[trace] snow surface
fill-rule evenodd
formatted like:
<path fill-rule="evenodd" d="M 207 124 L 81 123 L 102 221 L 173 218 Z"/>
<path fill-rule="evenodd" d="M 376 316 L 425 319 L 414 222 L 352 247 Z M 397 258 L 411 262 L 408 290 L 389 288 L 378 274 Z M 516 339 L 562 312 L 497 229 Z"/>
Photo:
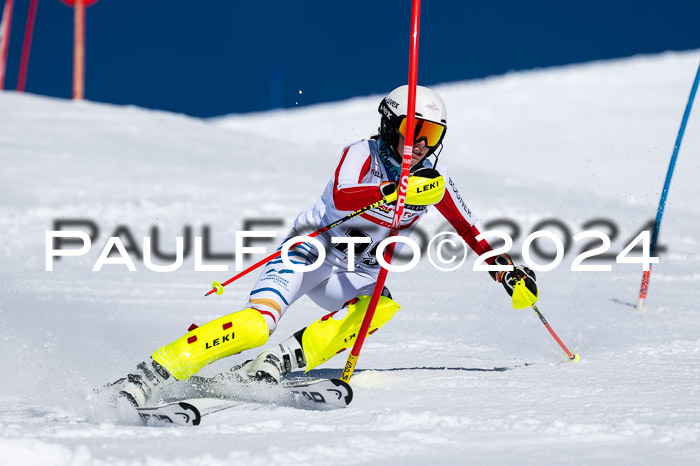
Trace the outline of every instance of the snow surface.
<path fill-rule="evenodd" d="M 541 292 L 539 307 L 564 342 L 582 357 L 580 364 L 563 363 L 564 355 L 532 311 L 513 311 L 502 288 L 468 265 L 452 273 L 435 271 L 425 259 L 410 273 L 390 274 L 388 284 L 402 309 L 388 325 L 366 342 L 352 383 L 356 396 L 349 409 L 323 412 L 252 402 L 206 417 L 200 428 L 144 427 L 126 413 L 115 413 L 98 400 L 86 401 L 93 389 L 122 376 L 156 349 L 182 335 L 191 322 L 202 323 L 241 308 L 256 276 L 248 276 L 220 297 L 201 297 L 211 282 L 233 276 L 233 263 L 228 272 L 195 272 L 192 254 L 176 273 L 155 273 L 134 257 L 137 273 L 113 264 L 91 271 L 109 235 L 124 224 L 140 245 L 142 236 L 159 236 L 162 250 L 170 252 L 187 225 L 197 237 L 210 225 L 213 252 L 233 252 L 235 234 L 247 219 L 283 219 L 284 225 L 276 229 L 281 240 L 297 212 L 314 201 L 333 172 L 343 146 L 376 131 L 378 95 L 298 109 L 204 120 L 137 108 L 68 101 L 5 92 L 0 94 L 0 355 L 0 464 L 495 464 L 700 464 L 700 315 L 697 302 L 700 214 L 700 119 L 697 106 L 688 123 L 669 197 L 660 241 L 669 248 L 653 271 L 646 315 L 633 309 L 641 277 L 640 265 L 614 264 L 612 272 L 572 273 L 569 268 L 581 245 L 574 245 L 556 270 L 537 274 Z M 442 158 L 470 207 L 484 220 L 508 217 L 522 227 L 514 249 L 538 221 L 556 217 L 576 235 L 591 219 L 608 218 L 620 229 L 610 251 L 617 254 L 654 213 L 700 53 L 691 51 L 532 71 L 436 87 L 448 104 L 450 126 Z M 63 218 L 93 219 L 101 230 L 88 256 L 57 259 L 53 272 L 45 272 L 45 232 Z M 325 313 L 304 297 L 287 313 L 269 342 L 277 342 Z M 210 376 L 254 354 L 253 350 L 206 367 L 201 374 Z M 337 376 L 346 359 L 343 354 L 308 375 Z M 432 235 L 444 222 L 433 212 L 421 224 Z"/>

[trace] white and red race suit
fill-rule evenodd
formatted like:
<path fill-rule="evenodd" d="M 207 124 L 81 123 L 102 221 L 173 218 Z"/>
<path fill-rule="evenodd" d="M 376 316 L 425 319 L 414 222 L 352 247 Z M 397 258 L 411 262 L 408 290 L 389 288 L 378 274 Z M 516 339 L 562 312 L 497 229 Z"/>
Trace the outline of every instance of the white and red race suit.
<path fill-rule="evenodd" d="M 250 295 L 248 305 L 259 310 L 265 317 L 271 333 L 279 319 L 294 301 L 305 294 L 322 307 L 331 311 L 338 310 L 346 301 L 363 294 L 371 294 L 380 267 L 375 254 L 377 245 L 390 235 L 394 204 L 378 207 L 351 219 L 318 236 L 326 251 L 326 259 L 320 268 L 307 273 L 286 268 L 280 258 L 267 263 Z M 299 214 L 288 238 L 308 234 L 382 198 L 380 183 L 398 180 L 401 166 L 390 156 L 389 149 L 382 140 L 360 140 L 345 148 L 334 174 L 321 196 L 313 205 Z M 446 180 L 445 196 L 435 206 L 456 231 L 479 256 L 492 249 L 488 242 L 475 240 L 483 228 L 464 201 L 452 179 L 448 176 L 445 165 L 438 164 L 435 168 Z M 408 237 L 427 210 L 427 206 L 416 206 L 406 204 L 401 221 L 399 235 Z M 347 243 L 333 243 L 330 237 L 368 237 L 372 242 L 355 245 L 355 271 L 348 270 Z M 317 256 L 313 247 L 306 243 L 290 250 L 289 257 L 293 263 L 304 264 L 315 262 Z M 425 160 L 423 166 L 432 167 L 431 161 Z M 396 246 L 397 253 L 402 243 Z"/>

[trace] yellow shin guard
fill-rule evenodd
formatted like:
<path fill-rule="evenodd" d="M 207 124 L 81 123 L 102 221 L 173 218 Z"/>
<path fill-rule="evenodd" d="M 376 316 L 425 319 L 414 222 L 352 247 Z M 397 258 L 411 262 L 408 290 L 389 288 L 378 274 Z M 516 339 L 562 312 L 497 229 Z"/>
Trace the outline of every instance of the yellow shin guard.
<path fill-rule="evenodd" d="M 195 374 L 204 366 L 216 360 L 262 345 L 267 342 L 269 335 L 268 327 L 263 316 L 255 309 L 249 308 L 244 310 L 219 318 L 192 330 L 179 339 L 159 349 L 152 355 L 152 359 L 161 365 L 178 380 L 184 380 Z"/>
<path fill-rule="evenodd" d="M 359 296 L 355 302 L 349 305 L 347 313 L 343 318 L 337 320 L 331 315 L 318 320 L 310 325 L 304 330 L 301 338 L 303 350 L 307 365 L 305 369 L 307 372 L 330 359 L 338 353 L 353 346 L 358 334 L 370 300 L 370 296 Z M 369 328 L 368 335 L 373 333 L 391 319 L 400 308 L 398 304 L 390 298 L 383 296 L 379 298 L 376 310 Z"/>

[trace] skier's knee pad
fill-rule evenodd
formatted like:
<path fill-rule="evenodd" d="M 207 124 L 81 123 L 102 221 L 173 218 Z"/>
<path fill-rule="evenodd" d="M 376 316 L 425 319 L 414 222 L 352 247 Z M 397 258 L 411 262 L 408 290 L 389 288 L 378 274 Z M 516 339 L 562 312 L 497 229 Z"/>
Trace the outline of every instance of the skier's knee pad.
<path fill-rule="evenodd" d="M 185 335 L 177 340 L 157 350 L 152 356 L 153 360 L 160 364 L 178 380 L 184 380 L 193 375 L 206 365 L 214 361 L 265 344 L 269 337 L 268 327 L 262 314 L 255 309 L 249 308 L 238 312 L 227 315 L 195 328 L 190 327 L 190 331 Z"/>
<path fill-rule="evenodd" d="M 300 337 L 306 362 L 306 372 L 330 359 L 338 353 L 353 346 L 357 337 L 370 300 L 370 296 L 361 296 L 349 302 L 347 313 L 343 318 L 333 318 L 340 310 L 327 315 L 308 326 Z M 400 308 L 396 302 L 386 296 L 380 296 L 376 310 L 369 328 L 368 335 L 372 334 L 390 320 Z"/>

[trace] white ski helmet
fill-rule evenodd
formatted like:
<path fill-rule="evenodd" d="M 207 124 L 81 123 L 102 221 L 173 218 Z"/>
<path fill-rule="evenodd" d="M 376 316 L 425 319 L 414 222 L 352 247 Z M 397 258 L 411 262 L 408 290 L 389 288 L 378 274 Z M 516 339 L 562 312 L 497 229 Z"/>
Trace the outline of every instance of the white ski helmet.
<path fill-rule="evenodd" d="M 422 86 L 417 86 L 415 111 L 416 123 L 414 143 L 424 139 L 429 149 L 426 158 L 441 148 L 442 142 L 447 129 L 447 115 L 445 103 L 435 91 Z M 392 148 L 393 156 L 400 161 L 402 157 L 399 153 L 399 136 L 404 136 L 408 103 L 408 85 L 403 85 L 393 90 L 381 101 L 378 110 L 382 116 L 379 131 L 379 137 Z"/>

